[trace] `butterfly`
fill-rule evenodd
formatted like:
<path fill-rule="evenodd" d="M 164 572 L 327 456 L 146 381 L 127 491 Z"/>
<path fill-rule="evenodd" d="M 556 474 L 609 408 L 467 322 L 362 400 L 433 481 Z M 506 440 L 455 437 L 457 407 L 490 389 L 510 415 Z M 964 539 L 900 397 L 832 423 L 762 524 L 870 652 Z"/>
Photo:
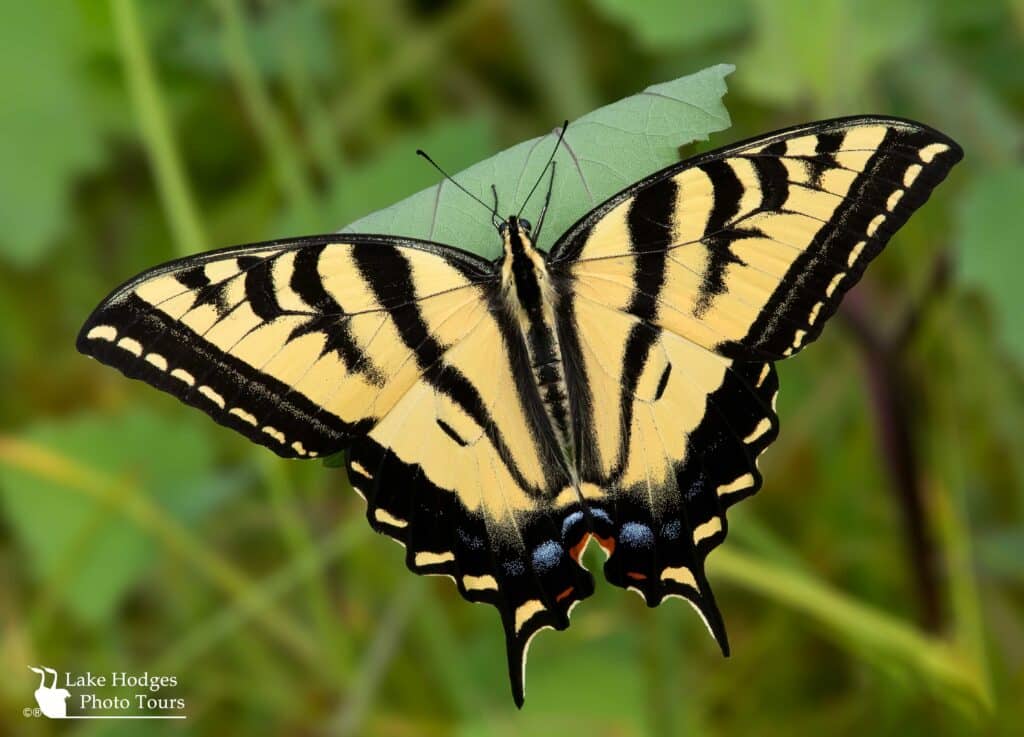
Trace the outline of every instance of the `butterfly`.
<path fill-rule="evenodd" d="M 503 623 L 513 700 L 523 704 L 526 654 L 531 638 L 543 628 L 566 629 L 572 608 L 595 590 L 581 556 L 592 540 L 604 550 L 607 581 L 639 593 L 650 607 L 674 596 L 690 602 L 726 655 L 727 634 L 703 567 L 707 556 L 727 535 L 727 510 L 762 486 L 756 459 L 778 435 L 776 363 L 812 343 L 870 262 L 962 157 L 961 147 L 943 134 L 913 121 L 862 115 L 806 124 L 754 138 L 683 161 L 634 183 L 582 217 L 544 253 L 535 247 L 535 230 L 520 214 L 494 218 L 503 253 L 492 261 L 455 247 L 409 238 L 345 233 L 288 239 L 219 250 L 157 266 L 115 289 L 88 318 L 76 342 L 80 351 L 167 392 L 283 457 L 310 459 L 342 452 L 352 487 L 366 499 L 369 525 L 406 546 L 406 565 L 415 573 L 450 575 L 464 599 L 495 605 Z"/>

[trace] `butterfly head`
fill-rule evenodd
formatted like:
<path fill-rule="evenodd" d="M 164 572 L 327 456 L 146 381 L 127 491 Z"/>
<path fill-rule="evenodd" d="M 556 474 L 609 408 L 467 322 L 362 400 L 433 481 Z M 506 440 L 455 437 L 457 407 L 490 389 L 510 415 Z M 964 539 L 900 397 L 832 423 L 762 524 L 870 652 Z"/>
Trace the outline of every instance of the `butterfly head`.
<path fill-rule="evenodd" d="M 510 215 L 500 223 L 499 228 L 503 243 L 503 254 L 506 261 L 514 261 L 518 258 L 532 261 L 531 255 L 536 254 L 533 244 L 532 235 L 532 226 L 529 220 L 521 218 L 517 215 Z"/>
<path fill-rule="evenodd" d="M 503 239 L 510 233 L 510 229 L 517 231 L 521 236 L 525 235 L 528 239 L 531 235 L 532 225 L 528 219 L 521 218 L 516 215 L 509 215 L 507 218 L 499 223 L 498 229 Z"/>
<path fill-rule="evenodd" d="M 543 255 L 535 249 L 531 235 L 532 228 L 530 222 L 515 215 L 510 215 L 499 226 L 504 250 L 499 261 L 503 284 L 508 288 L 514 287 L 519 302 L 524 306 L 537 304 L 540 297 L 540 293 L 547 281 L 547 271 Z"/>

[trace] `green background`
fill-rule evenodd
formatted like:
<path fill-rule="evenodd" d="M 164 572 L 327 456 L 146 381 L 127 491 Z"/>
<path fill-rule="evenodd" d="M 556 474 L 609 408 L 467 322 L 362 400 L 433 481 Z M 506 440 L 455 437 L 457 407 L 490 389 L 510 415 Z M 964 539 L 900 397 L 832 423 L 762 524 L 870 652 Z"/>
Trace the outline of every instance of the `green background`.
<path fill-rule="evenodd" d="M 0 620 L 0 734 L 492 735 L 1019 735 L 1024 719 L 1024 338 L 1021 241 L 1024 183 L 1024 2 L 893 0 L 701 0 L 484 0 L 477 2 L 51 0 L 0 3 Z M 531 650 L 526 708 L 518 713 L 509 696 L 499 621 L 492 608 L 463 603 L 447 579 L 419 579 L 404 570 L 401 548 L 371 532 L 341 473 L 316 463 L 285 463 L 166 397 L 74 353 L 74 334 L 93 306 L 118 282 L 162 260 L 219 246 L 335 229 L 435 182 L 437 175 L 411 153 L 420 146 L 453 171 L 648 86 L 723 62 L 736 64 L 725 100 L 733 126 L 685 153 L 816 118 L 872 111 L 920 119 L 959 140 L 967 158 L 880 257 L 817 346 L 780 366 L 782 436 L 763 458 L 764 490 L 731 513 L 730 539 L 709 558 L 709 574 L 728 625 L 734 656 L 723 661 L 697 617 L 675 601 L 650 611 L 635 597 L 605 585 L 576 612 L 569 632 L 541 634 Z M 26 666 L 176 675 L 188 722 L 54 722 L 22 715 L 38 682 Z"/>

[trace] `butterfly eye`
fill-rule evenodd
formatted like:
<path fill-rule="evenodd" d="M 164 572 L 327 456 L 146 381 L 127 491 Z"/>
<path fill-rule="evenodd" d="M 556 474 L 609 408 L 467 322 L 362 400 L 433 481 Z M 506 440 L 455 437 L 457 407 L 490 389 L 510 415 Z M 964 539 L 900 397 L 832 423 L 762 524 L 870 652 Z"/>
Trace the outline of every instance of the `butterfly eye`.
<path fill-rule="evenodd" d="M 499 232 L 503 237 L 506 232 L 508 228 L 508 225 L 506 221 L 501 221 L 498 227 Z"/>
<path fill-rule="evenodd" d="M 532 226 L 529 220 L 523 219 L 519 219 L 519 223 L 521 227 L 524 231 L 529 232 L 532 230 Z"/>

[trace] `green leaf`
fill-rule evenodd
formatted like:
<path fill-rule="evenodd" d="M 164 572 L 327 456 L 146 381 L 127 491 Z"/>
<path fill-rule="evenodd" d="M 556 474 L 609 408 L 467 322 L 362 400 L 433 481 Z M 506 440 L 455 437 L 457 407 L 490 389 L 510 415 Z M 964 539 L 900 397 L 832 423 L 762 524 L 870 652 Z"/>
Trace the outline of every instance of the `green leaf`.
<path fill-rule="evenodd" d="M 628 28 L 642 45 L 652 50 L 658 51 L 710 42 L 735 34 L 745 28 L 750 16 L 750 12 L 747 0 L 699 0 L 682 5 L 674 0 L 591 0 L 599 11 Z"/>
<path fill-rule="evenodd" d="M 680 146 L 696 140 L 706 140 L 710 133 L 728 128 L 731 122 L 721 99 L 726 90 L 724 77 L 733 71 L 732 65 L 719 65 L 673 81 L 649 87 L 641 93 L 596 110 L 571 123 L 556 157 L 556 172 L 550 207 L 538 245 L 544 249 L 586 212 L 635 181 L 678 160 Z M 470 199 L 450 183 L 442 180 L 432 187 L 344 227 L 343 232 L 377 233 L 421 238 L 454 245 L 486 257 L 496 257 L 501 248 L 486 208 Z M 546 135 L 518 144 L 455 175 L 456 181 L 485 202 L 492 202 L 491 183 L 497 187 L 500 215 L 517 212 L 550 156 L 559 132 L 557 127 Z M 544 181 L 523 214 L 535 221 L 544 200 Z"/>
<path fill-rule="evenodd" d="M 0 110 L 0 218 L 4 228 L 0 236 L 0 258 L 20 267 L 30 267 L 40 262 L 68 220 L 69 189 L 76 176 L 100 163 L 102 151 L 98 128 L 90 110 L 89 85 L 78 42 L 81 23 L 75 3 L 70 0 L 54 0 L 50 2 L 8 2 L 0 4 L 0 27 L 8 29 L 0 48 L 0 86 L 6 99 Z"/>
<path fill-rule="evenodd" d="M 1013 352 L 1019 361 L 1024 362 L 1024 322 L 1020 318 L 1024 311 L 1024 292 L 1020 287 L 1020 204 L 1024 195 L 1024 166 L 1016 165 L 985 171 L 970 182 L 962 198 L 956 239 L 964 281 L 980 288 L 993 307 L 999 321 L 1004 345 Z"/>
<path fill-rule="evenodd" d="M 28 464 L 20 464 L 9 459 L 0 468 L 0 498 L 6 518 L 27 551 L 35 575 L 55 590 L 59 599 L 83 621 L 96 624 L 109 617 L 121 597 L 152 562 L 156 544 L 135 526 L 126 524 L 109 506 L 76 490 L 75 473 L 40 474 Z M 212 473 L 214 459 L 205 418 L 174 421 L 140 410 L 112 418 L 84 415 L 69 420 L 43 422 L 28 429 L 19 440 L 23 447 L 38 449 L 50 459 L 51 470 L 57 463 L 138 485 L 169 516 L 181 522 L 197 520 L 233 487 L 233 483 L 221 484 Z"/>

